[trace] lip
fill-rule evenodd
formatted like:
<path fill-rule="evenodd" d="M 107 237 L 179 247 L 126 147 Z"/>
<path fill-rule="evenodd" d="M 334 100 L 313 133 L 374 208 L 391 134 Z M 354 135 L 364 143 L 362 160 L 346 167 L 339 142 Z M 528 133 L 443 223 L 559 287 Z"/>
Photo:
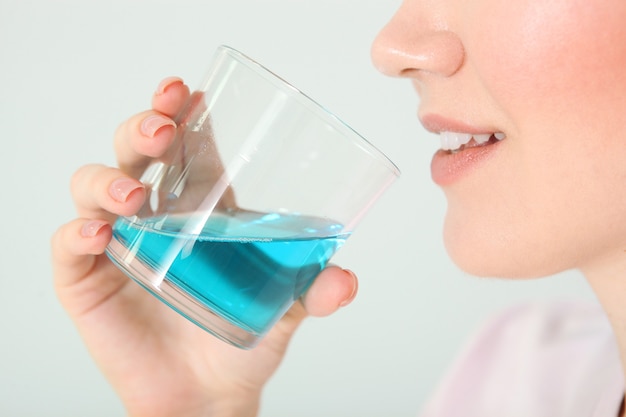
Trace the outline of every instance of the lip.
<path fill-rule="evenodd" d="M 438 133 L 445 131 L 474 134 L 480 134 L 493 133 L 498 131 L 497 129 L 485 126 L 479 127 L 455 120 L 446 118 L 437 114 L 427 114 L 420 117 L 420 121 L 426 130 L 433 133 Z"/>
<path fill-rule="evenodd" d="M 431 175 L 434 182 L 438 185 L 442 187 L 451 185 L 458 181 L 475 170 L 494 155 L 500 147 L 502 141 L 484 145 L 468 147 L 456 153 L 452 153 L 440 149 L 434 155 L 431 164 Z M 439 115 L 429 114 L 420 118 L 422 123 L 426 130 L 437 134 L 443 131 L 461 132 L 472 134 L 484 134 L 497 132 L 497 129 L 473 126 L 459 121 L 445 118 Z"/>
<path fill-rule="evenodd" d="M 492 157 L 501 145 L 501 142 L 468 148 L 453 154 L 443 150 L 438 150 L 433 157 L 431 163 L 431 177 L 436 184 L 442 187 L 451 185 L 478 168 L 479 166 Z"/>

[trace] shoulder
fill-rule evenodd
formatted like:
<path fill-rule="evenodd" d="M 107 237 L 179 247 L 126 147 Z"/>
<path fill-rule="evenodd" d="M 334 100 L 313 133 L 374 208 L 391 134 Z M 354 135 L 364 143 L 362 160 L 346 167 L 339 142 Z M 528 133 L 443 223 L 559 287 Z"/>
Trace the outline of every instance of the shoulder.
<path fill-rule="evenodd" d="M 522 372 L 526 374 L 531 370 L 540 373 L 558 370 L 564 372 L 571 370 L 571 365 L 561 368 L 569 354 L 576 355 L 576 364 L 581 367 L 584 362 L 597 363 L 604 353 L 616 353 L 616 346 L 610 325 L 601 307 L 597 303 L 573 301 L 562 302 L 537 302 L 518 305 L 507 309 L 489 318 L 469 342 L 462 353 L 457 365 L 461 366 L 474 364 L 482 369 L 498 374 L 503 367 L 516 374 Z M 520 361 L 526 364 L 520 367 Z"/>
<path fill-rule="evenodd" d="M 614 343 L 611 327 L 602 309 L 597 303 L 577 301 L 563 301 L 561 302 L 537 302 L 518 305 L 507 309 L 491 317 L 478 332 L 471 342 L 475 349 L 497 351 L 502 351 L 507 356 L 516 353 L 525 355 L 542 353 L 548 348 L 561 347 L 582 350 L 601 348 Z"/>
<path fill-rule="evenodd" d="M 468 343 L 446 375 L 433 399 L 426 409 L 426 416 L 442 416 L 463 415 L 467 416 L 516 415 L 550 416 L 571 415 L 592 415 L 594 406 L 602 392 L 604 382 L 609 383 L 621 372 L 616 346 L 610 326 L 602 310 L 597 304 L 585 302 L 539 302 L 515 306 L 491 317 Z M 518 414 L 511 414 L 511 410 L 520 410 Z M 571 414 L 572 410 L 578 410 L 576 414 Z"/>

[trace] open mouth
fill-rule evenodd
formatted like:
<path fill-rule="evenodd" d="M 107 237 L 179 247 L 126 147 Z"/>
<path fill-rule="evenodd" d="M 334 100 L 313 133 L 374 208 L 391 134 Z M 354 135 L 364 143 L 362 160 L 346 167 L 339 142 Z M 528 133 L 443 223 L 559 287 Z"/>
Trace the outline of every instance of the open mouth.
<path fill-rule="evenodd" d="M 486 146 L 500 141 L 506 138 L 505 134 L 501 132 L 488 133 L 482 134 L 473 134 L 447 131 L 443 131 L 439 134 L 441 142 L 441 149 L 451 154 L 459 152 L 465 149 L 482 146 Z"/>

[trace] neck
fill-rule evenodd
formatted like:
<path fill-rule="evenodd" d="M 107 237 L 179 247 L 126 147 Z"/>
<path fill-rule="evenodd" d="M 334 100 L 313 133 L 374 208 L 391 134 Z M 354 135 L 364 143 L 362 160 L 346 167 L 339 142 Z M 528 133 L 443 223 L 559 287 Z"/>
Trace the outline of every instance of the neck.
<path fill-rule="evenodd" d="M 582 271 L 602 306 L 611 324 L 617 342 L 622 365 L 622 371 L 625 376 L 624 380 L 626 380 L 626 270 L 626 251 L 621 251 L 609 258 L 583 269 Z M 626 417 L 626 413 L 623 404 L 619 416 Z"/>
<path fill-rule="evenodd" d="M 616 336 L 620 352 L 622 363 L 626 363 L 626 303 L 624 298 L 626 294 L 626 253 L 619 253 L 621 260 L 615 256 L 610 260 L 606 260 L 591 267 L 586 268 L 582 271 L 606 313 Z"/>

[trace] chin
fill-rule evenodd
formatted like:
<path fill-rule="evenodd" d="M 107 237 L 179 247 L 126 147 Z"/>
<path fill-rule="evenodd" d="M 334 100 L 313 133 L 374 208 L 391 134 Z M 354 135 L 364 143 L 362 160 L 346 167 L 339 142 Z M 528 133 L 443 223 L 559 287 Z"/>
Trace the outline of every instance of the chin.
<path fill-rule="evenodd" d="M 448 251 L 450 258 L 455 265 L 464 272 L 475 277 L 525 280 L 543 278 L 563 271 L 557 270 L 550 272 L 546 269 L 521 262 L 516 259 L 509 259 L 486 257 L 464 256 L 452 251 Z"/>
<path fill-rule="evenodd" d="M 541 249 L 541 245 L 520 244 L 521 239 L 517 242 L 500 235 L 486 236 L 478 230 L 467 230 L 463 232 L 446 230 L 444 234 L 445 249 L 454 264 L 463 271 L 473 276 L 488 278 L 519 279 L 535 279 L 550 276 L 568 269 L 562 257 Z"/>

